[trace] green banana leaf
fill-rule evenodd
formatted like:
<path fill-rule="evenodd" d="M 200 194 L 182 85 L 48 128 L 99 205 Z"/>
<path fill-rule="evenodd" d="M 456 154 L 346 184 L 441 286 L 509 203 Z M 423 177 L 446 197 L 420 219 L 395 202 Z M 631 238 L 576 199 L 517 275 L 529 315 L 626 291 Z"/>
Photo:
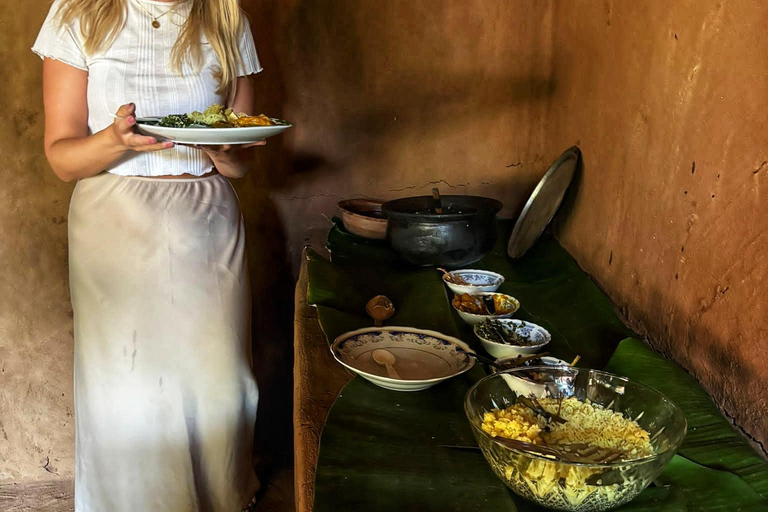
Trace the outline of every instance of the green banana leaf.
<path fill-rule="evenodd" d="M 504 245 L 511 223 L 501 222 L 497 247 L 473 268 L 488 268 L 507 277 L 500 291 L 516 296 L 523 306 L 516 316 L 542 325 L 553 334 L 548 350 L 564 360 L 581 354 L 581 366 L 606 369 L 650 385 L 669 396 L 685 413 L 690 431 L 680 451 L 654 484 L 620 511 L 768 510 L 768 465 L 730 425 L 696 381 L 683 370 L 638 341 L 620 321 L 607 298 L 553 238 L 545 234 L 522 260 L 512 263 L 506 258 Z M 315 511 L 365 510 L 538 511 L 543 509 L 512 494 L 491 471 L 474 442 L 461 404 L 468 388 L 485 373 L 478 364 L 473 371 L 422 392 L 401 393 L 384 390 L 356 377 L 346 386 L 332 408 L 323 431 L 315 485 Z M 330 343 L 341 333 L 371 325 L 363 307 L 373 295 L 384 294 L 392 299 L 398 312 L 387 324 L 433 329 L 462 339 L 481 351 L 471 331 L 451 308 L 450 299 L 437 271 L 406 266 L 382 243 L 362 240 L 335 226 L 328 235 L 332 263 L 309 251 L 309 302 L 317 306 L 319 322 Z"/>
<path fill-rule="evenodd" d="M 607 366 L 606 371 L 622 375 L 655 388 L 666 396 L 682 410 L 688 423 L 688 434 L 678 454 L 712 471 L 719 472 L 724 482 L 735 476 L 746 484 L 764 499 L 768 498 L 768 462 L 754 451 L 746 440 L 721 413 L 709 396 L 694 378 L 673 362 L 656 353 L 639 340 L 629 339 L 622 342 Z M 689 467 L 685 467 L 688 472 L 693 470 Z M 703 481 L 708 477 L 702 475 Z"/>

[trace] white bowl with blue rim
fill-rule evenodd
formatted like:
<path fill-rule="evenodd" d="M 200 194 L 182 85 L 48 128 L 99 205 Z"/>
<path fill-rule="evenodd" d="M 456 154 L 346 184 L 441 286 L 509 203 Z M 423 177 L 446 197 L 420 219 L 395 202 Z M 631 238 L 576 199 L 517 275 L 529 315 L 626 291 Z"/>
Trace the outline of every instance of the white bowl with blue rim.
<path fill-rule="evenodd" d="M 473 352 L 467 344 L 460 340 L 438 332 L 405 327 L 388 326 L 367 328 L 349 332 L 337 337 L 331 347 L 331 352 L 337 361 L 351 371 L 376 385 L 386 389 L 400 391 L 421 391 L 470 370 L 476 361 L 466 353 Z M 373 359 L 373 350 L 383 349 L 392 354 L 395 360 L 393 367 L 400 378 L 391 378 L 386 368 Z"/>
<path fill-rule="evenodd" d="M 495 292 L 505 280 L 502 275 L 491 271 L 470 269 L 456 270 L 442 275 L 443 282 L 456 294 L 474 294 L 484 292 Z M 460 276 L 468 285 L 457 284 L 449 280 L 454 277 Z"/>
<path fill-rule="evenodd" d="M 516 319 L 498 319 L 491 322 L 485 321 L 474 326 L 474 333 L 480 340 L 484 349 L 492 356 L 497 359 L 522 355 L 535 354 L 551 341 L 551 334 L 542 327 L 527 321 Z M 496 333 L 491 326 L 495 324 L 507 338 L 512 340 L 516 338 L 520 340 L 521 344 L 507 343 L 498 341 L 500 335 Z"/>
<path fill-rule="evenodd" d="M 483 292 L 481 293 L 471 294 L 477 296 L 487 296 L 493 298 L 498 295 L 502 296 L 502 300 L 508 304 L 508 310 L 506 313 L 492 314 L 477 314 L 468 312 L 456 306 L 454 302 L 455 298 L 451 301 L 452 307 L 467 324 L 473 326 L 489 319 L 506 319 L 513 316 L 520 309 L 520 304 L 517 299 L 509 295 L 492 292 Z"/>

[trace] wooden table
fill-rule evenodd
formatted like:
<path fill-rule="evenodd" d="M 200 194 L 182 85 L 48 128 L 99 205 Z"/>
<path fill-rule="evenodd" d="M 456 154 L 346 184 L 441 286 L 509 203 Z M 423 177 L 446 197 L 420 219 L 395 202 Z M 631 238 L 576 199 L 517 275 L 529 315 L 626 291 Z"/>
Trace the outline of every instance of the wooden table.
<path fill-rule="evenodd" d="M 299 279 L 295 290 L 294 349 L 294 413 L 293 417 L 294 433 L 294 472 L 296 503 L 296 512 L 311 512 L 314 495 L 314 481 L 321 433 L 328 412 L 342 389 L 354 376 L 336 362 L 330 352 L 327 341 L 320 327 L 315 309 L 309 306 L 307 302 L 308 277 L 307 272 L 307 258 L 303 255 Z"/>

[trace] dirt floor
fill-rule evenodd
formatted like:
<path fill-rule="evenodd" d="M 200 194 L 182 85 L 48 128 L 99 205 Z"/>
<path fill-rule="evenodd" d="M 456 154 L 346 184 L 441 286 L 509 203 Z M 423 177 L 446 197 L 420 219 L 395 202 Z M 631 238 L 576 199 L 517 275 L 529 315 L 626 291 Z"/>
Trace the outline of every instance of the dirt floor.
<path fill-rule="evenodd" d="M 4 512 L 73 512 L 73 483 L 70 479 L 53 482 L 20 482 L 9 484 L 0 484 L 0 509 Z M 295 512 L 294 499 L 293 470 L 289 468 L 284 468 L 276 471 L 265 484 L 257 504 L 250 512 Z"/>
<path fill-rule="evenodd" d="M 271 479 L 266 483 L 265 487 L 253 512 L 295 512 L 294 497 L 294 474 L 292 469 L 281 469 L 275 473 Z"/>

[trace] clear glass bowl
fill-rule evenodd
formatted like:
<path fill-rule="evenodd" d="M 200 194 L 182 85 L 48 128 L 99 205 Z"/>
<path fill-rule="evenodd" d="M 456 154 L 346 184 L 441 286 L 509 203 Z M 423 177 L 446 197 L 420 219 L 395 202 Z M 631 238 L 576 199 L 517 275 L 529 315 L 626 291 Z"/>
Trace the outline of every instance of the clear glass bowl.
<path fill-rule="evenodd" d="M 468 391 L 465 400 L 465 411 L 482 452 L 498 477 L 517 494 L 543 506 L 564 511 L 603 511 L 619 506 L 630 501 L 653 481 L 670 460 L 684 439 L 686 431 L 686 421 L 680 409 L 656 390 L 623 377 L 600 371 L 563 366 L 555 367 L 538 366 L 518 368 L 493 374 L 481 380 Z M 587 400 L 621 413 L 626 419 L 636 419 L 637 423 L 650 434 L 654 455 L 626 462 L 596 463 L 581 463 L 569 462 L 505 446 L 481 429 L 484 413 L 513 406 L 519 395 L 529 396 L 533 393 L 536 397 L 575 398 L 581 401 Z"/>

